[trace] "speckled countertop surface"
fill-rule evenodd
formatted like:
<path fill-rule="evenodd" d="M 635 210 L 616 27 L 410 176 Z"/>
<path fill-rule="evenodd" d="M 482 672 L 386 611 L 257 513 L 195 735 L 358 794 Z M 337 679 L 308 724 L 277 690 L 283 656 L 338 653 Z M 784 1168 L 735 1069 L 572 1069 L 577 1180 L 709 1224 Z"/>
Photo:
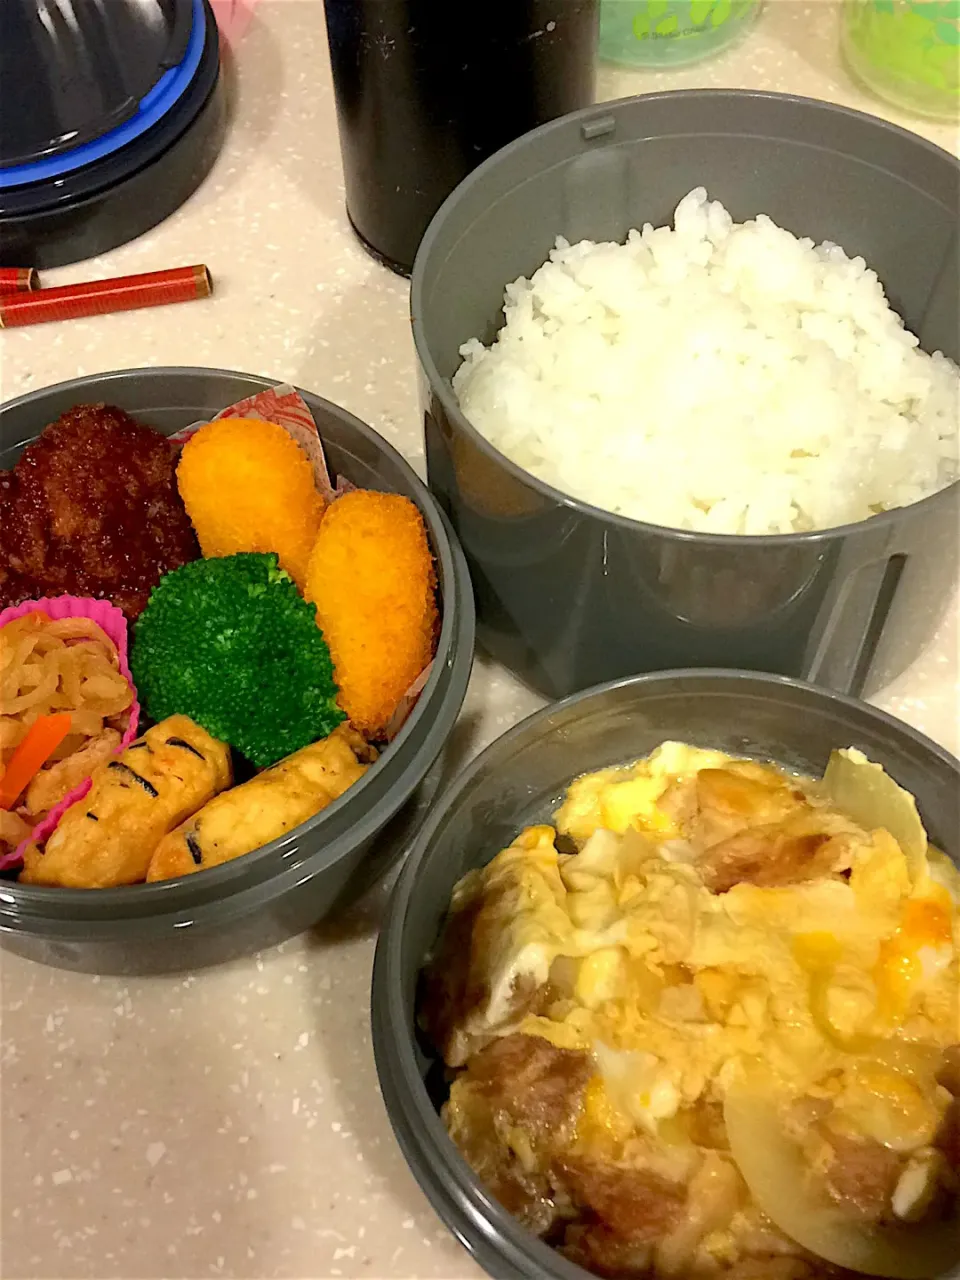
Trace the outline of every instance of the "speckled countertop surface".
<path fill-rule="evenodd" d="M 261 956 L 187 977 L 131 981 L 66 974 L 2 956 L 2 1186 L 0 1190 L 0 1271 L 5 1280 L 36 1278 L 377 1277 L 468 1279 L 479 1272 L 428 1207 L 395 1146 L 376 1086 L 368 1029 L 370 969 L 382 889 L 341 919 Z M 204 364 L 258 372 L 315 389 L 370 422 L 421 468 L 421 448 L 405 283 L 372 262 L 352 239 L 343 210 L 339 156 L 320 0 L 264 0 L 235 44 L 231 61 L 232 123 L 224 152 L 203 188 L 161 228 L 96 262 L 49 274 L 47 283 L 206 260 L 218 282 L 212 302 L 9 332 L 0 337 L 2 398 L 89 372 L 151 364 Z M 834 5 L 772 0 L 750 38 L 728 54 L 685 71 L 662 74 L 601 71 L 601 96 L 701 85 L 770 88 L 826 98 L 883 114 L 956 151 L 957 129 L 902 118 L 859 93 L 839 67 Z M 922 659 L 876 701 L 956 750 L 958 733 L 956 608 Z M 478 660 L 456 752 L 470 755 L 537 703 L 507 676 Z"/>

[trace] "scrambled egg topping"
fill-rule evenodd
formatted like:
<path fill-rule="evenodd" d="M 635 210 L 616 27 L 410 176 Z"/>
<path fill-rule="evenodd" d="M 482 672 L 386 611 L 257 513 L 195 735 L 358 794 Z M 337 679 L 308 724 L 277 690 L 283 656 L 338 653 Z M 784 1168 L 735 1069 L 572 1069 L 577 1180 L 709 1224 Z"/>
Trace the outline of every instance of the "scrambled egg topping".
<path fill-rule="evenodd" d="M 944 855 L 922 850 L 911 874 L 906 853 L 885 829 L 848 831 L 849 877 L 825 876 L 773 888 L 740 882 L 719 896 L 705 887 L 676 819 L 657 805 L 670 785 L 731 763 L 723 754 L 668 742 L 636 766 L 588 775 L 574 782 L 556 816 L 557 831 L 583 843 L 577 855 L 558 854 L 551 826 L 528 828 L 485 871 L 486 891 L 507 885 L 498 953 L 489 956 L 493 980 L 485 1019 L 494 1026 L 509 1018 L 511 992 L 523 977 L 544 984 L 559 957 L 574 961 L 560 969 L 564 997 L 546 1014 L 524 1018 L 519 1030 L 544 1036 L 560 1047 L 594 1050 L 604 1078 L 633 1119 L 652 1124 L 694 1100 L 727 1061 L 761 1054 L 799 1091 L 845 1060 L 850 1039 L 899 1032 L 911 1040 L 933 1040 L 946 1045 L 960 1038 L 956 945 L 960 876 Z"/>
<path fill-rule="evenodd" d="M 452 909 L 482 903 L 472 936 L 485 997 L 462 1017 L 446 1059 L 456 1066 L 491 1037 L 521 1032 L 589 1055 L 595 1069 L 578 1119 L 577 1142 L 619 1157 L 636 1134 L 682 1145 L 698 1103 L 735 1097 L 752 1071 L 760 1071 L 782 1119 L 786 1100 L 824 1101 L 853 1133 L 903 1153 L 929 1149 L 951 1098 L 933 1079 L 941 1051 L 960 1040 L 960 874 L 947 858 L 929 846 L 912 798 L 855 749 L 835 753 L 822 783 L 793 777 L 775 768 L 669 741 L 643 761 L 581 777 L 571 785 L 551 825 L 527 828 L 483 870 L 470 873 L 457 887 Z M 912 1169 L 893 1206 L 905 1218 L 930 1195 L 931 1170 Z M 558 852 L 557 834 L 575 843 L 576 853 Z"/>

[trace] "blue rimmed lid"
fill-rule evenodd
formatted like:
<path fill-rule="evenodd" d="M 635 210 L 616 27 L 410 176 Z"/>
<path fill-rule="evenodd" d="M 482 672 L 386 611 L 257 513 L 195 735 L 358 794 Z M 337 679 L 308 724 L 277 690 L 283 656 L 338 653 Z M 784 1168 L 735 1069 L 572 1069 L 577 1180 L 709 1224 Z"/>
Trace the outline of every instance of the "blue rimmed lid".
<path fill-rule="evenodd" d="M 53 180 L 117 152 L 160 122 L 189 88 L 200 65 L 208 35 L 203 0 L 1 0 L 0 15 L 0 191 Z"/>

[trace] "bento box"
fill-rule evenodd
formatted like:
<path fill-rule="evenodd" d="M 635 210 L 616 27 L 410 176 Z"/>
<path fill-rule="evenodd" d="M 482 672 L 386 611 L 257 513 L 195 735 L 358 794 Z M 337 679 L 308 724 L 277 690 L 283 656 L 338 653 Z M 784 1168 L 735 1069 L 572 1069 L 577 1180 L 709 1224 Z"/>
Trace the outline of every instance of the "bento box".
<path fill-rule="evenodd" d="M 427 610 L 416 669 L 423 668 L 398 703 L 395 689 L 387 710 L 369 713 L 380 725 L 365 737 L 352 728 L 365 714 L 357 702 L 348 724 L 332 695 L 320 703 L 314 731 L 330 748 L 313 761 L 310 747 L 268 723 L 270 711 L 251 705 L 231 713 L 228 694 L 209 713 L 216 728 L 216 715 L 234 716 L 234 743 L 243 739 L 242 764 L 234 757 L 233 789 L 225 789 L 217 770 L 231 769 L 230 748 L 216 747 L 217 738 L 180 715 L 162 723 L 173 726 L 159 742 L 154 722 L 181 706 L 192 661 L 210 642 L 210 626 L 199 603 L 211 586 L 204 580 L 233 560 L 251 579 L 243 584 L 247 605 L 237 607 L 236 626 L 241 631 L 257 613 L 264 592 L 285 591 L 295 628 L 306 606 L 277 557 L 246 551 L 231 555 L 231 536 L 243 540 L 248 521 L 232 518 L 241 508 L 241 481 L 223 472 L 216 439 L 253 439 L 263 426 L 236 415 L 258 416 L 264 395 L 275 398 L 273 382 L 249 375 L 208 369 L 157 368 L 96 375 L 32 393 L 0 406 L 0 460 L 8 469 L 43 430 L 79 405 L 109 405 L 120 415 L 110 431 L 154 431 L 123 474 L 128 493 L 146 480 L 141 473 L 156 444 L 161 467 L 171 468 L 165 438 L 205 423 L 216 429 L 201 492 L 231 515 L 232 524 L 206 537 L 213 540 L 214 556 L 197 559 L 199 550 L 177 551 L 168 528 L 155 542 L 169 557 L 164 567 L 183 564 L 161 577 L 167 599 L 162 612 L 138 586 L 115 594 L 130 618 L 130 664 L 141 704 L 138 741 L 116 740 L 113 757 L 103 765 L 86 797 L 72 804 L 53 832 L 33 832 L 22 871 L 16 859 L 0 881 L 0 941 L 11 950 L 49 964 L 88 970 L 142 972 L 187 968 L 217 961 L 268 945 L 313 925 L 399 855 L 405 834 L 404 811 L 444 744 L 459 712 L 472 664 L 474 620 L 472 590 L 461 552 L 432 496 L 397 452 L 372 429 L 321 397 L 287 388 L 284 403 L 295 408 L 293 436 L 270 423 L 272 445 L 296 454 L 293 485 L 306 481 L 311 496 L 315 466 L 323 466 L 326 498 L 307 498 L 325 522 L 332 511 L 343 521 L 344 506 L 362 507 L 358 494 L 367 493 L 372 554 L 380 555 L 376 520 L 398 510 L 419 555 L 418 598 Z M 190 829 L 181 826 L 168 866 L 116 871 L 92 883 L 102 887 L 79 887 L 76 876 L 53 874 L 58 839 L 71 821 L 71 840 L 97 838 L 96 857 L 107 857 L 102 824 L 109 821 L 118 786 L 135 789 L 132 803 L 163 803 L 168 779 L 162 753 L 170 757 L 181 786 L 193 786 L 204 805 L 221 803 L 204 830 L 196 816 Z M 137 655 L 139 628 L 151 629 L 151 652 L 163 652 L 161 637 L 178 605 L 178 591 L 196 612 L 193 644 L 184 644 L 179 658 L 159 672 Z M 56 462 L 28 452 L 34 476 L 54 477 L 64 495 L 53 522 L 73 511 L 80 537 L 82 520 L 69 477 L 57 479 Z M 319 630 L 311 621 L 301 635 L 309 649 L 313 682 L 302 696 L 317 699 L 316 681 L 335 679 L 327 647 L 317 650 Z M 100 470 L 83 479 L 89 490 L 102 482 L 111 500 L 124 501 L 115 472 L 101 459 Z M 250 661 L 228 645 L 222 669 L 222 688 L 207 688 L 208 709 L 230 685 L 232 664 Z M 247 490 L 254 505 L 280 472 L 254 470 Z M 254 804 L 238 816 L 225 801 L 243 791 L 257 783 Z M 344 665 L 350 634 L 335 645 L 336 620 L 328 618 L 323 631 Z M 225 831 L 241 832 L 243 856 L 223 856 Z M 291 711 L 290 689 L 264 687 L 264 697 Z M 304 816 L 302 794 L 314 786 L 323 810 Z M 294 431 L 315 422 L 306 462 Z M 302 807 L 289 819 L 268 816 L 298 797 Z M 201 458 L 198 431 L 180 450 Z M 160 775 L 156 776 L 129 754 L 139 747 Z M 266 813 L 268 840 L 242 833 L 255 831 Z M 376 577 L 360 548 L 358 574 Z M 336 554 L 353 556 L 355 547 L 340 538 Z M 395 625 L 404 608 L 403 581 L 399 583 Z M 89 560 L 79 583 L 97 583 Z M 68 552 L 46 569 L 70 568 Z M 90 647 L 95 641 L 70 635 L 65 642 Z M 350 582 L 350 574 L 335 560 L 339 583 Z M 302 536 L 301 522 L 286 520 L 295 538 Z M 261 735 L 244 736 L 252 722 L 262 723 Z M 7 550 L 14 535 L 12 520 L 3 534 Z M 97 448 L 95 432 L 83 456 L 88 458 Z M 211 423 L 230 405 L 232 417 Z M 237 466 L 254 464 L 234 451 Z M 221 643 L 230 630 L 224 622 L 217 634 Z M 292 778 L 286 761 L 301 766 Z M 301 679 L 294 666 L 285 679 Z M 261 653 L 250 639 L 250 654 Z"/>

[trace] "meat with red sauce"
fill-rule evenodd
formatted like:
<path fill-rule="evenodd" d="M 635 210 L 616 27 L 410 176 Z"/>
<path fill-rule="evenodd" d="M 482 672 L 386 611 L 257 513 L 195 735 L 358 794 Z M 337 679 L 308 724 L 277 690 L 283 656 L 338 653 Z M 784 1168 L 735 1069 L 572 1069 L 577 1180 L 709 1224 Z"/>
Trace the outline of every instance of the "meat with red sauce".
<path fill-rule="evenodd" d="M 110 599 L 132 620 L 138 616 L 161 575 L 198 556 L 200 551 L 176 486 L 176 449 L 162 434 L 138 423 L 119 408 L 102 405 L 81 405 L 67 412 L 25 448 L 15 467 L 0 479 L 0 608 L 25 599 L 64 593 Z"/>

